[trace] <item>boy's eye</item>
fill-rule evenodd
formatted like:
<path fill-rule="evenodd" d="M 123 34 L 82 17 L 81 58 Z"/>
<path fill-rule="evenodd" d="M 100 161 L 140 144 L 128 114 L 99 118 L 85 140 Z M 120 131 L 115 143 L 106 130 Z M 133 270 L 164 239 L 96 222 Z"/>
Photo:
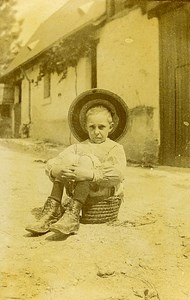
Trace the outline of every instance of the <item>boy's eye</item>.
<path fill-rule="evenodd" d="M 91 130 L 95 130 L 96 128 L 96 126 L 94 125 L 89 125 L 89 129 Z M 103 125 L 99 125 L 98 128 L 100 130 L 102 130 L 106 127 Z"/>
<path fill-rule="evenodd" d="M 106 127 L 103 125 L 102 125 L 98 127 L 100 128 L 98 129 L 102 130 Z"/>

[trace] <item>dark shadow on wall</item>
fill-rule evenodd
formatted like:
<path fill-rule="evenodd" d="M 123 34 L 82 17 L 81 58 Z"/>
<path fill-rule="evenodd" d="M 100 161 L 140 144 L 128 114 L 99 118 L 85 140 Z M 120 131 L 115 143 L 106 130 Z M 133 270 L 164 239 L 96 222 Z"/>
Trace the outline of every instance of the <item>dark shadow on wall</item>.
<path fill-rule="evenodd" d="M 126 154 L 127 161 L 133 163 L 139 163 L 144 166 L 158 165 L 159 141 L 159 133 L 155 131 L 154 126 L 155 119 L 154 116 L 154 108 L 149 106 L 145 106 L 141 105 L 129 110 L 129 117 L 128 128 L 127 132 L 125 136 L 121 142 L 124 146 Z"/>

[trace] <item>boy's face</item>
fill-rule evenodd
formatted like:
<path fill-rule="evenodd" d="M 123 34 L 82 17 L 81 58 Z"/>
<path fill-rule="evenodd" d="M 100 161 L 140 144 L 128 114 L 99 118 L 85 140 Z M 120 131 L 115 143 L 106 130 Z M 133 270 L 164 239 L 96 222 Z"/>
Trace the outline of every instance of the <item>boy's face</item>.
<path fill-rule="evenodd" d="M 109 123 L 107 114 L 104 112 L 97 112 L 99 113 L 89 115 L 86 120 L 86 129 L 88 133 L 90 141 L 94 143 L 99 144 L 105 141 L 108 136 L 109 132 L 112 130 L 113 126 L 113 125 Z"/>

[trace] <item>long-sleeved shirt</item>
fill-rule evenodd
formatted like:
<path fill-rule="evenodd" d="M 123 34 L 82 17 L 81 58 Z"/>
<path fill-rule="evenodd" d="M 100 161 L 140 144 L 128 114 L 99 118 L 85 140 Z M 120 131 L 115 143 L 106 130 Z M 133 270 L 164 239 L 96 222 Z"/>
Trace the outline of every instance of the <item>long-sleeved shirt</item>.
<path fill-rule="evenodd" d="M 99 196 L 106 195 L 109 189 L 114 187 L 114 195 L 119 195 L 123 193 L 122 180 L 123 182 L 126 163 L 126 158 L 123 146 L 114 141 L 107 138 L 105 142 L 98 144 L 92 143 L 88 140 L 81 143 L 71 145 L 65 149 L 56 157 L 48 161 L 46 168 L 46 173 L 52 181 L 53 179 L 51 172 L 53 167 L 60 164 L 67 166 L 73 164 L 77 164 L 80 157 L 86 155 L 90 157 L 93 163 L 93 172 L 94 174 L 92 182 L 92 189 L 90 193 L 91 196 Z M 98 186 L 98 189 L 94 189 L 94 186 Z"/>

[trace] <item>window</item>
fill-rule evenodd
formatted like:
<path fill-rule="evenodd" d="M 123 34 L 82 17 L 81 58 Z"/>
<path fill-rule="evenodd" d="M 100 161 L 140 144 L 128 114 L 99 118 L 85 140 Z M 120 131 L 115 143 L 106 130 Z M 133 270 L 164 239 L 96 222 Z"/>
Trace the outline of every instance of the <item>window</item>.
<path fill-rule="evenodd" d="M 44 97 L 45 99 L 50 97 L 51 93 L 51 75 L 52 74 L 48 73 L 46 75 L 45 73 L 44 80 Z"/>
<path fill-rule="evenodd" d="M 6 105 L 2 104 L 4 105 L 0 105 L 0 114 L 2 117 L 3 118 L 10 118 L 11 116 L 11 112 L 10 105 Z"/>
<path fill-rule="evenodd" d="M 15 95 L 16 93 L 15 98 L 17 99 L 16 103 L 21 103 L 22 99 L 22 83 L 20 80 L 15 86 Z"/>
<path fill-rule="evenodd" d="M 98 41 L 96 41 L 98 40 L 94 41 L 93 48 L 92 46 L 91 53 L 91 88 L 96 88 L 97 86 L 97 45 Z"/>

